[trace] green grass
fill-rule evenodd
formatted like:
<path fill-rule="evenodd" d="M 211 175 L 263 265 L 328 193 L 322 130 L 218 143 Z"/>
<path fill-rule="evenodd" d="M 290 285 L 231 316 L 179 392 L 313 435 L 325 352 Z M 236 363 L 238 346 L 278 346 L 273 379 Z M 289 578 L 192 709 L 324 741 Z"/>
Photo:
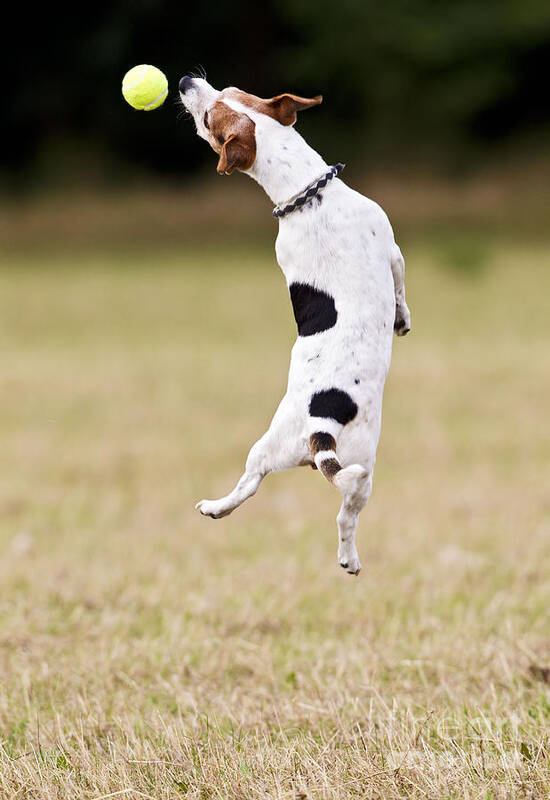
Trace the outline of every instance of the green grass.
<path fill-rule="evenodd" d="M 209 521 L 193 510 L 196 500 L 227 492 L 239 476 L 249 445 L 262 434 L 283 392 L 294 333 L 287 293 L 269 245 L 254 252 L 148 252 L 138 255 L 13 256 L 0 275 L 0 797 L 39 800 L 58 798 L 284 798 L 543 799 L 550 794 L 550 524 L 549 329 L 550 255 L 544 246 L 453 243 L 445 256 L 443 243 L 405 247 L 413 332 L 395 343 L 372 499 L 362 515 L 357 541 L 364 569 L 358 579 L 345 575 L 336 563 L 338 494 L 314 472 L 306 469 L 269 477 L 256 496 L 227 520 Z"/>

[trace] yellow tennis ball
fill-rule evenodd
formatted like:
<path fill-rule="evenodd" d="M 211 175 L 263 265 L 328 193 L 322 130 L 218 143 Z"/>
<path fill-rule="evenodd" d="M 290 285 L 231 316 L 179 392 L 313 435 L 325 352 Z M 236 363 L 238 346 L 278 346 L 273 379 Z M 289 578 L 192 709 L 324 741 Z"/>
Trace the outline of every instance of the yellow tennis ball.
<path fill-rule="evenodd" d="M 130 69 L 123 78 L 122 87 L 122 93 L 125 99 L 134 109 L 147 111 L 155 109 L 162 105 L 168 94 L 168 84 L 167 79 L 163 72 L 153 65 L 142 64 Z"/>

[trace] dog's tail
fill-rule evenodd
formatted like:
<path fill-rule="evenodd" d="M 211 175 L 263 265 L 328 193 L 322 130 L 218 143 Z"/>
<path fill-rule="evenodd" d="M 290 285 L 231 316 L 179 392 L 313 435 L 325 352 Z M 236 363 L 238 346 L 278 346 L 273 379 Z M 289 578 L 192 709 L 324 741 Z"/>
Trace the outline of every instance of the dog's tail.
<path fill-rule="evenodd" d="M 336 442 L 334 438 L 331 434 L 324 432 L 316 432 L 311 434 L 310 439 L 310 445 L 315 465 L 329 482 L 334 483 L 334 477 L 343 469 L 336 455 Z"/>
<path fill-rule="evenodd" d="M 315 464 L 318 469 L 329 482 L 336 486 L 343 495 L 355 492 L 360 488 L 360 484 L 368 478 L 368 471 L 358 463 L 342 468 L 336 453 L 336 441 L 331 434 L 324 432 L 316 432 L 310 435 L 310 445 Z"/>

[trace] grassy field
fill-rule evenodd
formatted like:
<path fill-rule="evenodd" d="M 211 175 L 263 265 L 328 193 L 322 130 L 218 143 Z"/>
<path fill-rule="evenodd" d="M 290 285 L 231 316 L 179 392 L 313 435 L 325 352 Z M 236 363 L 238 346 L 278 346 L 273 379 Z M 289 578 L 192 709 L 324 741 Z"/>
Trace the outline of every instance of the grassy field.
<path fill-rule="evenodd" d="M 0 273 L 0 797 L 32 800 L 122 798 L 343 800 L 349 798 L 547 799 L 550 793 L 550 425 L 549 250 L 543 245 L 485 243 L 472 251 L 457 242 L 452 246 L 411 244 L 405 250 L 413 332 L 395 343 L 373 496 L 362 517 L 357 541 L 364 571 L 353 579 L 336 566 L 338 494 L 309 468 L 269 477 L 255 497 L 228 519 L 215 521 L 198 516 L 193 503 L 231 489 L 251 443 L 262 434 L 283 391 L 294 332 L 287 293 L 269 244 L 253 252 L 164 252 L 12 256 Z"/>

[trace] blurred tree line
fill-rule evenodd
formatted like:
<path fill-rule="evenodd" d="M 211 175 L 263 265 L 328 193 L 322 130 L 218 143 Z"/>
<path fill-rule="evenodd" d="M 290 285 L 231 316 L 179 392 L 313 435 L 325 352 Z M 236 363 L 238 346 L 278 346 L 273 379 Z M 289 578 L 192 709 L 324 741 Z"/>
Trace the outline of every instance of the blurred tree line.
<path fill-rule="evenodd" d="M 4 129 L 7 145 L 1 174 L 4 189 L 29 189 L 40 185 L 120 182 L 153 174 L 176 176 L 199 169 L 210 156 L 208 148 L 194 135 L 192 125 L 179 114 L 177 87 L 180 76 L 202 66 L 215 87 L 235 85 L 266 97 L 287 90 L 306 95 L 323 93 L 326 104 L 302 116 L 300 128 L 329 159 L 350 159 L 350 150 L 366 160 L 472 157 L 500 145 L 543 149 L 549 142 L 550 105 L 544 76 L 550 73 L 550 3 L 546 0 L 389 0 L 277 0 L 190 4 L 168 0 L 115 1 L 55 8 L 46 4 L 14 11 L 21 19 L 9 28 L 23 32 L 11 42 L 5 36 L 10 82 L 5 82 Z M 120 84 L 126 69 L 143 62 L 157 64 L 169 77 L 171 94 L 161 110 L 148 113 L 132 111 L 121 99 Z"/>

